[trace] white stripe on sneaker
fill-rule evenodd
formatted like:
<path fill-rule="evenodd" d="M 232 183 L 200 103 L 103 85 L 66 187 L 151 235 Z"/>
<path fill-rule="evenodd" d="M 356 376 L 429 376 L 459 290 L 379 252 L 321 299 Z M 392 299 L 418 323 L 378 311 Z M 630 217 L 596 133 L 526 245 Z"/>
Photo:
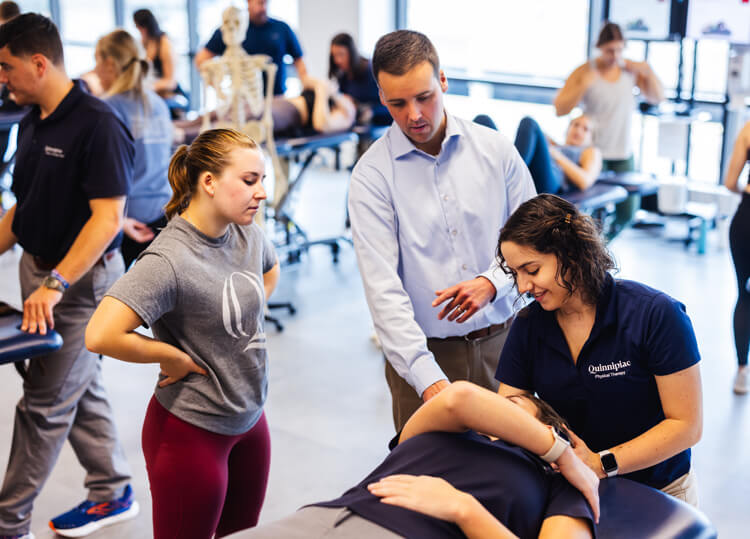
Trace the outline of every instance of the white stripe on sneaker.
<path fill-rule="evenodd" d="M 137 501 L 133 501 L 132 505 L 128 510 L 121 513 L 92 522 L 80 527 L 72 529 L 60 529 L 54 528 L 54 531 L 59 535 L 66 537 L 83 537 L 92 533 L 103 527 L 108 526 L 126 520 L 133 518 L 139 514 L 139 505 Z"/>

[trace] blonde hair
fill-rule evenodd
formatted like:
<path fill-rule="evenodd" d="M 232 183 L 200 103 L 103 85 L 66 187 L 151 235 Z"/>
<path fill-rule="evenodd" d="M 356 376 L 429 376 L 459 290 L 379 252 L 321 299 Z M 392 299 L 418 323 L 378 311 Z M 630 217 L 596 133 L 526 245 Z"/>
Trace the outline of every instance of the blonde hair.
<path fill-rule="evenodd" d="M 173 192 L 172 197 L 165 207 L 165 213 L 168 220 L 184 211 L 188 206 L 197 186 L 198 178 L 202 172 L 208 172 L 219 176 L 230 163 L 229 154 L 233 149 L 238 148 L 258 149 L 257 143 L 245 134 L 232 129 L 213 129 L 202 132 L 190 145 L 183 145 L 179 146 L 171 159 L 168 172 L 168 178 Z"/>
<path fill-rule="evenodd" d="M 146 107 L 147 103 L 143 81 L 148 71 L 148 62 L 140 57 L 140 51 L 136 41 L 127 31 L 119 29 L 112 32 L 100 38 L 96 46 L 96 53 L 103 59 L 112 58 L 118 73 L 117 77 L 105 95 L 111 96 L 132 90 Z"/>

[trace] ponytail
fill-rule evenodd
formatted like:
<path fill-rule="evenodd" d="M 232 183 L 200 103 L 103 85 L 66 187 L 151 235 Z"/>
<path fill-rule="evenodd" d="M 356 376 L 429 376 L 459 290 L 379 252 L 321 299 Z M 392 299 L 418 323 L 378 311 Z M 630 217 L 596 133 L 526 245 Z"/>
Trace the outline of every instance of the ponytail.
<path fill-rule="evenodd" d="M 230 163 L 228 155 L 235 147 L 254 149 L 258 150 L 258 146 L 249 136 L 232 129 L 213 129 L 202 132 L 189 146 L 183 145 L 179 146 L 171 159 L 168 171 L 168 179 L 173 192 L 171 199 L 164 208 L 166 216 L 170 219 L 186 210 L 197 187 L 198 178 L 202 172 L 209 172 L 217 176 L 221 175 L 223 171 Z"/>
<path fill-rule="evenodd" d="M 168 179 L 173 193 L 171 199 L 166 205 L 164 209 L 167 219 L 169 219 L 185 210 L 190 202 L 195 185 L 189 175 L 187 160 L 188 160 L 188 146 L 183 144 L 179 146 L 171 159 L 168 170 Z"/>
<path fill-rule="evenodd" d="M 148 72 L 149 64 L 146 60 L 140 58 L 138 46 L 134 38 L 124 30 L 116 30 L 99 39 L 95 50 L 103 58 L 110 58 L 114 61 L 119 73 L 112 85 L 106 93 L 108 97 L 125 92 L 133 91 L 143 104 L 145 109 L 148 105 L 147 99 L 144 90 L 144 80 Z"/>

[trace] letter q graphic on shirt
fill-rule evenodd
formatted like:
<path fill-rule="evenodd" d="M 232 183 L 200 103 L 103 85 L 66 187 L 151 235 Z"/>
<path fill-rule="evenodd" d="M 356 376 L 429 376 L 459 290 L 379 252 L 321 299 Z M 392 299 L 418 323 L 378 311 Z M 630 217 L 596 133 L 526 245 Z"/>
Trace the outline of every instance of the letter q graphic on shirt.
<path fill-rule="evenodd" d="M 249 341 L 243 352 L 252 349 L 264 349 L 266 345 L 266 337 L 259 321 L 255 333 L 251 336 L 246 332 L 243 326 L 243 306 L 238 298 L 237 285 L 243 285 L 245 280 L 250 285 L 250 289 L 256 293 L 258 298 L 258 308 L 262 310 L 264 303 L 264 290 L 260 275 L 247 271 L 231 273 L 225 280 L 222 292 L 222 318 L 225 329 L 230 336 L 236 339 L 249 336 Z"/>

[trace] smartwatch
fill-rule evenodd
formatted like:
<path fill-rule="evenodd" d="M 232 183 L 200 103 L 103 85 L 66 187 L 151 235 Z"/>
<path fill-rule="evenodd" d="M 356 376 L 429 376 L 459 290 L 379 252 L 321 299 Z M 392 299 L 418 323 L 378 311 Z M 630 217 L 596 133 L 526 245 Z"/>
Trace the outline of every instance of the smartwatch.
<path fill-rule="evenodd" d="M 552 446 L 545 454 L 540 456 L 541 459 L 549 463 L 552 463 L 558 460 L 563 453 L 570 445 L 570 441 L 568 435 L 563 431 L 559 430 L 552 426 L 549 427 L 554 437 L 554 442 Z"/>
<path fill-rule="evenodd" d="M 42 285 L 47 288 L 59 291 L 60 293 L 64 293 L 66 289 L 64 285 L 60 280 L 56 278 L 51 275 L 49 275 L 42 280 Z"/>
<path fill-rule="evenodd" d="M 602 468 L 607 477 L 615 477 L 618 473 L 618 464 L 615 455 L 608 450 L 604 450 L 599 452 Z"/>

